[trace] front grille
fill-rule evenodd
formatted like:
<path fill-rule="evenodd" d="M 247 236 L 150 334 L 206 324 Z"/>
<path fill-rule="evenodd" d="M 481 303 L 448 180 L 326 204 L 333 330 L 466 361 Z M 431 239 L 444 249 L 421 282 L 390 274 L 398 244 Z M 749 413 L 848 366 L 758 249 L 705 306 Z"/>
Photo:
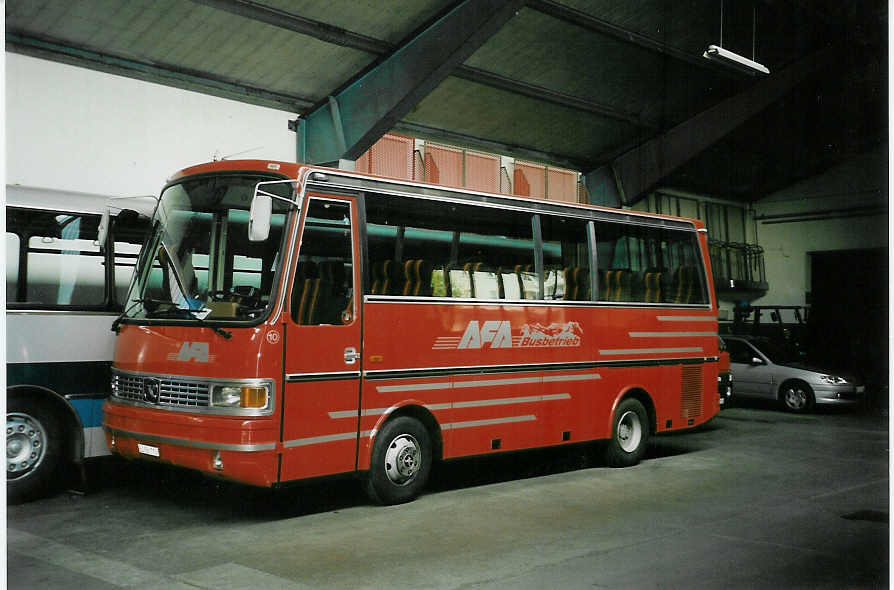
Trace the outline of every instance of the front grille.
<path fill-rule="evenodd" d="M 210 389 L 208 383 L 166 378 L 155 378 L 150 376 L 134 375 L 115 373 L 112 377 L 112 395 L 120 399 L 132 401 L 179 407 L 208 407 L 210 400 Z M 158 400 L 146 399 L 144 383 L 150 379 L 158 382 Z"/>

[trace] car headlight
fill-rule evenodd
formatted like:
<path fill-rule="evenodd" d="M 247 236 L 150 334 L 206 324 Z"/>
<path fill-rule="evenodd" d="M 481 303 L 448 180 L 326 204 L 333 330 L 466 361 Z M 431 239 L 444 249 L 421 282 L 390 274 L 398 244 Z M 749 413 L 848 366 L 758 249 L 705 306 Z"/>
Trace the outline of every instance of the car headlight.
<path fill-rule="evenodd" d="M 847 384 L 847 381 L 843 378 L 839 376 L 829 375 L 820 375 L 819 380 L 825 384 L 836 385 L 840 385 Z"/>
<path fill-rule="evenodd" d="M 224 385 L 213 385 L 211 395 L 211 404 L 213 407 L 232 408 L 240 408 L 263 409 L 268 406 L 269 393 L 266 385 Z"/>

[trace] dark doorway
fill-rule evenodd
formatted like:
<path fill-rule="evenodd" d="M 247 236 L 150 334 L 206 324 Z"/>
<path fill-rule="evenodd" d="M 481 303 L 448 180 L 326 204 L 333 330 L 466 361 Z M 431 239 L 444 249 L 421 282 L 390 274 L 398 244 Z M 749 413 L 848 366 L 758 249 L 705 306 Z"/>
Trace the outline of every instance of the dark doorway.
<path fill-rule="evenodd" d="M 865 379 L 871 404 L 887 403 L 878 397 L 888 381 L 888 254 L 885 248 L 874 249 L 820 252 L 811 253 L 811 309 L 809 321 L 810 344 L 807 357 L 822 366 L 855 373 Z"/>

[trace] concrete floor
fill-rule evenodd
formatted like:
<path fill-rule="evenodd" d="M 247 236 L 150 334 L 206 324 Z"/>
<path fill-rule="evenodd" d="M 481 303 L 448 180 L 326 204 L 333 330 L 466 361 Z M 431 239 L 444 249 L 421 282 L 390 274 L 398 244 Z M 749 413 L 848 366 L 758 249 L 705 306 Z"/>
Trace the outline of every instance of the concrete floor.
<path fill-rule="evenodd" d="M 439 468 L 427 494 L 410 504 L 392 507 L 369 506 L 353 480 L 330 481 L 274 492 L 220 483 L 175 469 L 114 462 L 95 463 L 91 471 L 102 480 L 87 496 L 64 493 L 34 503 L 8 507 L 8 588 L 162 589 L 455 588 L 467 589 L 586 588 L 886 588 L 889 581 L 889 442 L 887 417 L 846 411 L 794 416 L 760 406 L 727 409 L 709 425 L 691 433 L 654 438 L 647 459 L 632 469 L 611 469 L 600 466 L 592 447 L 543 451 L 450 463 Z"/>

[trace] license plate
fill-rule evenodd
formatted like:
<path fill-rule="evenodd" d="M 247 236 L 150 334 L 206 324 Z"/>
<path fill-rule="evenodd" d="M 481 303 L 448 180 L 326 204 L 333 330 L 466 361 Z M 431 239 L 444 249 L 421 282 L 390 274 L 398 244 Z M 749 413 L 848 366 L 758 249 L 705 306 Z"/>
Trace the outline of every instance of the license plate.
<path fill-rule="evenodd" d="M 160 453 L 158 447 L 139 443 L 137 445 L 139 453 L 155 457 L 159 457 Z"/>

